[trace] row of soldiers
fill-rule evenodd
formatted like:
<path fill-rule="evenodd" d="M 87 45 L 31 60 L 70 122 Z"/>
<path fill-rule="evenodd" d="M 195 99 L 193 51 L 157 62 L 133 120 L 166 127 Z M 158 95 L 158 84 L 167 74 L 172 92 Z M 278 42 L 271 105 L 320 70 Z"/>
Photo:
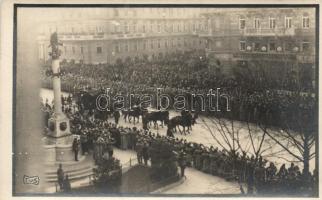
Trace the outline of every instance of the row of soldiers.
<path fill-rule="evenodd" d="M 81 143 L 83 152 L 93 149 L 95 158 L 103 156 L 106 151 L 108 155 L 113 156 L 111 145 L 124 149 L 135 150 L 137 154 L 138 162 L 146 164 L 150 158 L 149 151 L 152 141 L 165 142 L 174 146 L 174 151 L 178 153 L 179 157 L 179 165 L 183 171 L 185 167 L 192 167 L 201 171 L 230 180 L 235 180 L 246 183 L 248 193 L 254 193 L 255 189 L 259 193 L 272 193 L 284 192 L 292 193 L 312 189 L 315 179 L 312 173 L 304 181 L 300 168 L 292 163 L 290 168 L 286 169 L 285 163 L 278 171 L 274 163 L 269 163 L 260 156 L 256 157 L 253 155 L 249 157 L 246 152 L 239 153 L 239 152 L 220 150 L 216 147 L 212 146 L 208 147 L 204 145 L 186 141 L 188 140 L 164 136 L 159 135 L 146 130 L 140 130 L 135 127 L 131 128 L 118 126 L 116 124 L 96 119 L 92 121 L 80 119 L 74 115 L 74 120 L 78 119 L 81 128 L 76 129 L 77 134 L 81 134 Z M 104 144 L 99 150 L 99 144 Z"/>
<path fill-rule="evenodd" d="M 128 149 L 136 150 L 139 161 L 142 156 L 142 147 L 145 147 L 144 161 L 149 158 L 148 152 L 152 142 L 163 142 L 168 143 L 174 146 L 174 150 L 178 155 L 178 163 L 181 169 L 181 173 L 184 174 L 184 167 L 192 167 L 206 173 L 225 178 L 228 180 L 234 180 L 246 183 L 248 193 L 254 193 L 255 191 L 262 194 L 274 192 L 275 193 L 288 193 L 293 194 L 296 192 L 300 192 L 312 190 L 314 181 L 316 181 L 313 175 L 309 173 L 309 177 L 304 178 L 300 168 L 293 163 L 288 169 L 284 163 L 278 170 L 273 162 L 268 163 L 268 161 L 259 156 L 257 158 L 253 155 L 249 157 L 245 151 L 241 154 L 238 152 L 221 150 L 212 146 L 208 147 L 202 144 L 188 142 L 187 140 L 163 136 L 147 131 L 120 127 L 121 131 L 127 131 L 128 136 Z"/>

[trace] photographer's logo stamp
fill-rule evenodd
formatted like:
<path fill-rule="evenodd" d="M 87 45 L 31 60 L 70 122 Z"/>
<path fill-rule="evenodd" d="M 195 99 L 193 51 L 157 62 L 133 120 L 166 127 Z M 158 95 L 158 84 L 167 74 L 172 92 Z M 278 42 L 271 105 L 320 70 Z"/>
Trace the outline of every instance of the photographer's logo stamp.
<path fill-rule="evenodd" d="M 40 180 L 41 179 L 37 176 L 30 176 L 24 175 L 23 179 L 23 183 L 26 184 L 38 185 Z"/>

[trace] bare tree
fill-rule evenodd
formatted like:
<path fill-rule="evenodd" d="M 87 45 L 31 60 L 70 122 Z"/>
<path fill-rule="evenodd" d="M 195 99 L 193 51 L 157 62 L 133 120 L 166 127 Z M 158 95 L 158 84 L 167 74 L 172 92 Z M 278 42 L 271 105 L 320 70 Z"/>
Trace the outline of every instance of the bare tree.
<path fill-rule="evenodd" d="M 293 110 L 288 112 L 290 113 L 283 118 L 283 124 L 281 132 L 272 131 L 272 129 L 268 129 L 260 126 L 264 133 L 286 151 L 298 161 L 303 163 L 303 177 L 305 178 L 309 177 L 309 163 L 311 159 L 315 158 L 316 154 L 314 146 L 317 132 L 317 122 L 316 111 L 317 113 L 316 102 L 311 105 L 303 105 L 299 99 L 301 94 L 297 94 L 298 99 L 294 101 Z M 292 148 L 287 144 L 291 144 Z M 309 108 L 307 108 L 308 106 L 313 106 Z"/>

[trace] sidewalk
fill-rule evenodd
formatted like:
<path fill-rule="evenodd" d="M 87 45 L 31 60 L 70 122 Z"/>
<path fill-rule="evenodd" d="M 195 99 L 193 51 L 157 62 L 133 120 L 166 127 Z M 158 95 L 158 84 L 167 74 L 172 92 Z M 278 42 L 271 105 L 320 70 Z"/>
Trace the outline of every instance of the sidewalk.
<path fill-rule="evenodd" d="M 225 180 L 225 179 L 208 174 L 202 172 L 193 168 L 186 168 L 185 173 L 186 178 L 178 183 L 172 184 L 172 185 L 155 192 L 157 194 L 240 194 L 239 186 L 237 182 L 230 182 Z M 136 154 L 135 151 L 127 150 L 121 150 L 114 147 L 114 154 L 115 158 L 119 159 L 123 167 L 129 164 L 130 159 L 136 158 Z M 131 164 L 132 165 L 137 163 L 134 160 Z"/>
<path fill-rule="evenodd" d="M 207 174 L 199 171 L 193 168 L 186 168 L 185 173 L 186 178 L 183 183 L 176 186 L 170 189 L 163 191 L 159 192 L 162 194 L 240 194 L 240 191 L 239 186 L 237 182 L 229 182 L 222 178 Z"/>

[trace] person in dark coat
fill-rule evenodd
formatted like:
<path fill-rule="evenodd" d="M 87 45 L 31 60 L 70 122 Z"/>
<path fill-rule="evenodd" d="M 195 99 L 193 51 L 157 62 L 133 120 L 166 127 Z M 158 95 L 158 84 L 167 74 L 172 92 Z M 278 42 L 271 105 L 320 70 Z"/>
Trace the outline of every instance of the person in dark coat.
<path fill-rule="evenodd" d="M 137 155 L 137 159 L 139 164 L 142 164 L 142 160 L 143 154 L 142 156 L 143 151 L 142 153 L 143 149 L 143 144 L 141 140 L 141 139 L 137 142 L 136 146 L 136 150 L 135 148 Z"/>
<path fill-rule="evenodd" d="M 185 167 L 186 169 L 186 159 L 185 152 L 182 150 L 179 155 L 178 159 L 178 163 L 180 168 L 181 173 L 181 177 L 184 177 Z"/>
<path fill-rule="evenodd" d="M 120 116 L 120 115 L 119 111 L 114 111 L 113 116 L 114 116 L 115 124 L 118 124 Z"/>
<path fill-rule="evenodd" d="M 174 136 L 171 129 L 168 128 L 167 131 L 167 136 L 170 137 L 174 137 Z"/>
<path fill-rule="evenodd" d="M 57 175 L 58 183 L 60 187 L 61 191 L 63 188 L 64 176 L 64 172 L 62 168 L 62 164 L 59 164 L 59 167 L 57 171 Z"/>
<path fill-rule="evenodd" d="M 144 164 L 147 165 L 149 157 L 148 150 L 148 145 L 145 141 L 142 151 L 142 155 L 144 160 Z"/>
<path fill-rule="evenodd" d="M 82 155 L 85 155 L 83 154 L 88 153 L 88 147 L 87 145 L 88 141 L 87 134 L 85 131 L 84 133 L 80 135 L 81 145 L 82 151 Z"/>
<path fill-rule="evenodd" d="M 66 175 L 63 183 L 64 192 L 70 192 L 71 190 L 71 186 L 68 175 Z"/>
<path fill-rule="evenodd" d="M 75 159 L 75 161 L 78 161 L 78 155 L 79 147 L 79 143 L 77 138 L 74 138 L 72 146 L 72 150 L 74 151 Z"/>

